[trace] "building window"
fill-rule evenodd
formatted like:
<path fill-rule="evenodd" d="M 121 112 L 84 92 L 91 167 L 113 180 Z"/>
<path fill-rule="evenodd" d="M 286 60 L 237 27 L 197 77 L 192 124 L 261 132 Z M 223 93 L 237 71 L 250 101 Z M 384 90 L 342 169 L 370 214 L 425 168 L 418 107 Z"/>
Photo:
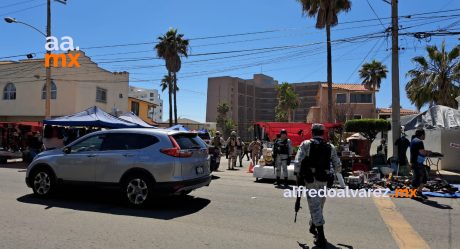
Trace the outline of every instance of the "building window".
<path fill-rule="evenodd" d="M 107 90 L 102 88 L 97 87 L 96 92 L 96 102 L 107 103 Z"/>
<path fill-rule="evenodd" d="M 139 114 L 139 102 L 132 102 L 131 105 L 131 112 L 132 112 L 136 115 L 138 116 Z"/>
<path fill-rule="evenodd" d="M 350 102 L 353 103 L 372 103 L 372 94 L 365 94 L 359 93 L 361 94 L 353 93 L 351 94 L 350 95 Z"/>
<path fill-rule="evenodd" d="M 353 119 L 362 119 L 362 115 L 358 114 L 354 114 L 356 115 L 353 115 Z"/>
<path fill-rule="evenodd" d="M 56 99 L 57 97 L 57 87 L 55 83 L 53 82 L 55 81 L 51 81 L 51 99 Z M 45 83 L 42 89 L 42 94 L 41 98 L 44 99 L 46 99 L 46 83 Z"/>
<path fill-rule="evenodd" d="M 150 93 L 150 97 L 154 97 L 154 93 Z"/>
<path fill-rule="evenodd" d="M 16 99 L 16 89 L 13 83 L 7 83 L 3 90 L 3 99 L 6 100 L 12 100 Z"/>
<path fill-rule="evenodd" d="M 341 94 L 336 94 L 336 103 L 347 103 L 347 94 L 345 93 L 339 93 Z"/>
<path fill-rule="evenodd" d="M 123 94 L 121 92 L 119 95 L 120 100 L 122 97 L 123 99 Z"/>

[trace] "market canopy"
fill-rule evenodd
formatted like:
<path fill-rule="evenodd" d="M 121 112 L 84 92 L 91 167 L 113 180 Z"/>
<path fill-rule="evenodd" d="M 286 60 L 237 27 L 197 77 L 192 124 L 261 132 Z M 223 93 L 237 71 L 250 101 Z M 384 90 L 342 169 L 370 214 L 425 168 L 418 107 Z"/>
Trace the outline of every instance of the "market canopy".
<path fill-rule="evenodd" d="M 136 115 L 135 114 L 131 112 L 127 112 L 119 116 L 118 118 L 125 120 L 132 123 L 137 124 L 143 127 L 148 128 L 156 128 L 156 127 L 149 124 L 144 121 Z"/>
<path fill-rule="evenodd" d="M 452 108 L 440 105 L 438 105 L 430 108 L 426 111 L 415 116 L 408 121 L 404 123 L 402 122 L 405 131 L 411 130 L 419 128 L 426 128 L 430 129 L 435 128 L 456 129 L 460 129 L 460 111 Z"/>
<path fill-rule="evenodd" d="M 179 125 L 175 125 L 166 129 L 170 130 L 183 131 L 189 131 L 189 129 L 183 125 L 177 124 Z"/>
<path fill-rule="evenodd" d="M 81 112 L 65 116 L 52 119 L 44 120 L 43 123 L 47 125 L 72 126 L 87 126 L 107 128 L 142 128 L 142 126 L 116 117 L 106 112 L 95 106 L 93 106 Z"/>

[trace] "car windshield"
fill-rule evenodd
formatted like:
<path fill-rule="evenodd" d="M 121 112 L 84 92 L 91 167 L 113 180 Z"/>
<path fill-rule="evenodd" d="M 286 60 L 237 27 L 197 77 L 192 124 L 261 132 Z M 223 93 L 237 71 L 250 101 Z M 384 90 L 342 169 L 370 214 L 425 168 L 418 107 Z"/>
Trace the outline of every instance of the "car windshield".
<path fill-rule="evenodd" d="M 198 137 L 198 135 L 194 133 L 182 133 L 178 134 L 172 136 L 176 141 L 181 149 L 200 149 L 205 148 L 207 147 L 203 140 Z"/>

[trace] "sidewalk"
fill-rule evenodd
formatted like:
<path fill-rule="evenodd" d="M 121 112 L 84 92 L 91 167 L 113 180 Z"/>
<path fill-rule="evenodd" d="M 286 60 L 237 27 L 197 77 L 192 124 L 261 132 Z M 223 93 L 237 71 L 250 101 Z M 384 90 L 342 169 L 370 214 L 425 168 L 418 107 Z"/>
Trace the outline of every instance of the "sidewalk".
<path fill-rule="evenodd" d="M 459 172 L 455 172 L 451 171 L 440 170 L 440 172 L 442 176 L 448 183 L 453 184 L 460 184 L 460 174 Z"/>

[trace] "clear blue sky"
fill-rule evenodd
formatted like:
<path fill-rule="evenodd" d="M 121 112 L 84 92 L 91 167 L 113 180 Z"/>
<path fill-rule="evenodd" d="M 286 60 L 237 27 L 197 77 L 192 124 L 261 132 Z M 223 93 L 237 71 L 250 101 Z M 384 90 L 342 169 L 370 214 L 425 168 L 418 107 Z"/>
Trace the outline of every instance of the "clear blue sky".
<path fill-rule="evenodd" d="M 300 6 L 295 0 L 239 0 L 227 1 L 205 0 L 194 1 L 176 0 L 161 1 L 141 0 L 134 1 L 82 0 L 69 0 L 66 6 L 53 1 L 52 31 L 54 36 L 72 36 L 76 44 L 104 68 L 116 71 L 126 70 L 130 72 L 130 85 L 159 89 L 159 81 L 166 72 L 161 60 L 147 58 L 155 56 L 153 49 L 155 39 L 170 27 L 174 27 L 191 39 L 191 55 L 215 52 L 241 50 L 280 46 L 309 44 L 325 41 L 325 31 L 314 29 L 314 19 L 302 16 Z M 195 56 L 185 59 L 178 77 L 181 90 L 178 94 L 179 116 L 201 121 L 205 120 L 207 77 L 234 76 L 251 79 L 253 74 L 262 72 L 282 82 L 326 81 L 326 62 L 325 43 L 289 49 Z M 352 42 L 339 42 L 333 45 L 333 81 L 337 83 L 359 83 L 358 68 L 362 63 L 375 59 L 383 61 L 390 71 L 388 79 L 383 81 L 381 90 L 377 95 L 377 107 L 388 107 L 391 102 L 391 38 L 382 37 Z M 391 11 L 390 5 L 381 0 L 368 0 L 376 13 L 375 15 L 366 0 L 352 0 L 352 10 L 339 16 L 340 24 L 331 31 L 333 40 L 380 32 L 389 26 Z M 24 26 L 8 24 L 1 20 L 0 25 L 0 57 L 44 51 L 43 40 L 38 33 Z M 431 44 L 440 45 L 444 39 L 449 50 L 458 43 L 458 36 L 433 37 L 427 41 L 403 35 L 400 39 L 401 54 L 400 61 L 401 103 L 404 108 L 414 109 L 405 96 L 404 87 L 407 80 L 405 73 L 414 66 L 410 59 L 417 55 L 425 55 L 424 46 Z M 46 20 L 46 0 L 0 0 L 0 18 L 11 16 L 45 30 Z M 450 31 L 460 31 L 460 10 L 451 12 L 443 12 L 400 19 L 400 23 L 405 30 L 400 32 L 427 31 L 449 27 Z M 460 0 L 399 0 L 400 15 L 460 9 Z M 259 31 L 273 31 L 257 34 L 203 39 L 199 38 Z M 139 45 L 85 49 L 90 47 L 134 43 Z M 165 104 L 164 114 L 168 114 L 167 95 L 162 93 Z M 382 20 L 355 22 L 360 20 L 375 19 L 377 14 Z M 133 59 L 128 62 L 120 62 L 120 59 Z"/>

